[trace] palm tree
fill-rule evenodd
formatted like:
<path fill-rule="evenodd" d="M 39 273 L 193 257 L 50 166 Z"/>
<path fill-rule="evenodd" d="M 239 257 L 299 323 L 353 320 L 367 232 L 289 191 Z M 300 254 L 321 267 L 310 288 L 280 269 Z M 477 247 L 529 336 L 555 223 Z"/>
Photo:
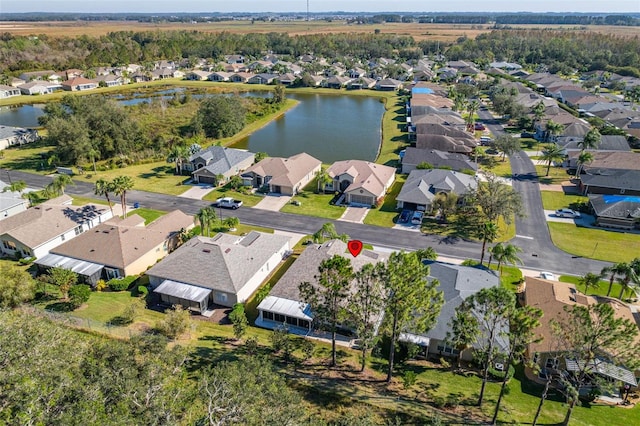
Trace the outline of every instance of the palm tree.
<path fill-rule="evenodd" d="M 599 131 L 595 128 L 586 133 L 582 141 L 578 142 L 578 146 L 580 146 L 582 151 L 589 149 L 595 149 L 599 146 L 601 139 L 601 135 Z"/>
<path fill-rule="evenodd" d="M 549 120 L 546 124 L 546 129 L 547 137 L 551 136 L 551 140 L 555 142 L 555 137 L 559 135 L 564 131 L 564 127 L 562 124 L 554 122 L 553 120 Z"/>
<path fill-rule="evenodd" d="M 622 263 L 617 263 L 612 265 L 608 267 L 604 267 L 601 271 L 601 276 L 609 276 L 609 284 L 607 293 L 607 297 L 609 296 L 612 290 L 613 284 L 615 280 L 618 275 L 624 272 L 625 266 L 624 262 L 620 262 Z"/>
<path fill-rule="evenodd" d="M 584 286 L 584 292 L 587 296 L 589 288 L 597 288 L 602 277 L 601 275 L 595 274 L 590 272 L 579 278 L 578 283 Z"/>
<path fill-rule="evenodd" d="M 127 191 L 133 188 L 134 184 L 133 179 L 129 176 L 120 175 L 114 178 L 113 182 L 113 191 L 115 195 L 120 196 L 123 213 L 123 217 L 126 217 L 126 195 Z"/>
<path fill-rule="evenodd" d="M 488 250 L 489 252 L 488 268 L 490 268 L 492 261 L 494 257 L 497 259 L 501 257 L 504 251 L 504 247 L 502 243 L 498 243 Z"/>
<path fill-rule="evenodd" d="M 326 168 L 325 167 L 321 167 L 321 169 L 316 173 L 317 186 L 318 194 L 322 189 L 323 193 L 324 191 L 325 186 L 333 181 L 331 177 L 327 172 Z"/>
<path fill-rule="evenodd" d="M 4 189 L 6 191 L 15 192 L 19 192 L 20 196 L 22 196 L 22 193 L 27 187 L 26 181 L 20 180 L 18 181 L 13 182 Z"/>
<path fill-rule="evenodd" d="M 582 151 L 578 156 L 576 173 L 576 177 L 579 177 L 581 172 L 584 165 L 585 164 L 590 164 L 594 159 L 594 157 L 592 153 L 587 151 Z"/>
<path fill-rule="evenodd" d="M 550 176 L 549 175 L 551 164 L 555 161 L 560 161 L 564 159 L 564 153 L 562 148 L 554 144 L 549 146 L 542 151 L 542 155 L 540 157 L 541 161 L 547 162 L 546 176 Z"/>
<path fill-rule="evenodd" d="M 182 166 L 184 162 L 189 156 L 190 153 L 188 148 L 184 145 L 174 145 L 171 150 L 169 155 L 167 158 L 167 162 L 174 162 L 176 170 L 175 173 L 176 175 L 181 174 L 182 170 Z"/>
<path fill-rule="evenodd" d="M 532 108 L 532 112 L 534 117 L 534 124 L 539 124 L 542 119 L 544 118 L 545 114 L 546 106 L 545 106 L 543 101 L 542 100 Z"/>
<path fill-rule="evenodd" d="M 100 157 L 100 151 L 94 148 L 92 148 L 88 153 L 88 155 L 92 161 L 94 173 L 97 173 L 96 161 L 97 160 L 95 159 Z"/>
<path fill-rule="evenodd" d="M 474 130 L 475 118 L 475 113 L 478 111 L 480 103 L 475 99 L 470 102 L 467 103 L 467 112 L 468 114 L 466 120 L 467 127 L 469 131 L 473 131 Z"/>
<path fill-rule="evenodd" d="M 102 178 L 95 182 L 94 190 L 94 194 L 98 196 L 105 196 L 111 211 L 113 217 L 113 211 L 112 204 L 110 200 L 109 194 L 114 191 L 115 187 L 113 182 Z"/>
<path fill-rule="evenodd" d="M 480 264 L 482 265 L 485 253 L 486 246 L 487 242 L 492 243 L 498 236 L 499 230 L 498 226 L 495 222 L 489 221 L 484 223 L 480 230 L 479 236 L 483 241 L 481 253 Z"/>
<path fill-rule="evenodd" d="M 48 194 L 52 196 L 59 196 L 64 195 L 65 188 L 69 185 L 73 185 L 73 181 L 71 177 L 65 174 L 61 174 L 56 176 L 53 180 L 45 189 Z"/>
<path fill-rule="evenodd" d="M 209 231 L 212 224 L 216 221 L 217 217 L 216 214 L 215 209 L 209 206 L 201 209 L 198 212 L 195 216 L 196 223 L 200 225 L 201 229 L 201 235 L 206 236 L 210 235 Z"/>
<path fill-rule="evenodd" d="M 503 245 L 503 249 L 497 253 L 493 253 L 495 258 L 498 263 L 497 269 L 502 273 L 502 269 L 501 268 L 503 263 L 513 264 L 518 263 L 522 263 L 521 259 L 516 255 L 523 250 L 519 247 L 511 244 Z"/>
<path fill-rule="evenodd" d="M 618 299 L 622 300 L 624 294 L 627 290 L 631 289 L 632 285 L 631 283 L 638 283 L 640 280 L 640 278 L 632 266 L 628 263 L 624 263 L 625 266 L 623 270 L 624 271 L 618 278 L 618 282 L 620 283 L 621 287 L 620 293 Z"/>

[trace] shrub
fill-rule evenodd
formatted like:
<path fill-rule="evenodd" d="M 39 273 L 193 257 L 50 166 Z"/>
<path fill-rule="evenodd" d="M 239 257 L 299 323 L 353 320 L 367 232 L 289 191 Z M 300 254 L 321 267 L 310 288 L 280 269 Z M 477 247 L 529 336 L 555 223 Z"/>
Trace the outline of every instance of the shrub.
<path fill-rule="evenodd" d="M 107 284 L 105 280 L 101 279 L 99 280 L 98 280 L 95 286 L 95 290 L 98 291 L 102 291 L 107 288 Z"/>
<path fill-rule="evenodd" d="M 403 385 L 404 389 L 407 389 L 415 385 L 417 378 L 417 374 L 414 372 L 410 370 L 404 372 L 402 379 L 403 381 Z"/>
<path fill-rule="evenodd" d="M 129 276 L 122 278 L 116 278 L 112 279 L 107 282 L 108 287 L 113 291 L 123 291 L 128 289 L 138 277 L 136 276 Z"/>
<path fill-rule="evenodd" d="M 444 407 L 446 402 L 444 398 L 439 396 L 434 398 L 433 403 L 434 407 L 438 408 L 442 408 Z"/>
<path fill-rule="evenodd" d="M 500 381 L 504 379 L 505 374 L 508 374 L 508 378 L 512 378 L 515 373 L 515 369 L 513 365 L 509 365 L 508 371 L 501 371 L 494 368 L 493 366 L 489 368 L 489 375 L 493 378 Z"/>
<path fill-rule="evenodd" d="M 174 305 L 173 309 L 165 311 L 165 319 L 158 324 L 158 329 L 160 333 L 171 339 L 175 339 L 187 331 L 190 325 L 190 315 L 189 311 L 183 309 L 182 305 Z"/>
<path fill-rule="evenodd" d="M 148 295 L 149 291 L 147 287 L 145 286 L 138 286 L 137 289 L 138 296 L 142 297 L 146 297 Z"/>
<path fill-rule="evenodd" d="M 30 264 L 37 259 L 34 257 L 22 257 L 24 258 L 20 258 L 18 262 L 22 265 L 26 265 Z"/>
<path fill-rule="evenodd" d="M 248 326 L 248 322 L 244 308 L 244 304 L 238 303 L 234 305 L 232 312 L 229 314 L 229 318 L 233 325 L 234 335 L 236 340 L 240 340 L 245 333 Z"/>
<path fill-rule="evenodd" d="M 76 309 L 88 301 L 91 293 L 91 289 L 90 286 L 83 284 L 79 284 L 77 285 L 73 285 L 69 290 L 69 302 L 73 309 Z"/>

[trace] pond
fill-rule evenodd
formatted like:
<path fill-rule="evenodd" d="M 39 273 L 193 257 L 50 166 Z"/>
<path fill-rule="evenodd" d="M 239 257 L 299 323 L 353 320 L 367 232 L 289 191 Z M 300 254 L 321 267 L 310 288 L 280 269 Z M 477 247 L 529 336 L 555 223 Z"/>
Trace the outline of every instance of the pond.
<path fill-rule="evenodd" d="M 298 100 L 299 104 L 282 116 L 237 143 L 232 147 L 246 149 L 256 152 L 265 152 L 272 156 L 290 156 L 304 151 L 326 163 L 331 163 L 338 160 L 355 159 L 375 161 L 381 141 L 381 122 L 384 111 L 384 105 L 378 98 L 358 96 L 307 94 L 286 94 L 290 98 Z M 23 127 L 33 127 L 38 126 L 37 118 L 42 115 L 43 105 L 25 105 L 13 108 L 5 107 L 0 108 L 0 125 Z M 126 106 L 147 101 L 158 97 L 141 96 L 133 99 L 119 100 Z M 266 92 L 250 92 L 248 96 L 266 96 Z M 160 96 L 167 96 L 169 92 L 163 91 Z"/>

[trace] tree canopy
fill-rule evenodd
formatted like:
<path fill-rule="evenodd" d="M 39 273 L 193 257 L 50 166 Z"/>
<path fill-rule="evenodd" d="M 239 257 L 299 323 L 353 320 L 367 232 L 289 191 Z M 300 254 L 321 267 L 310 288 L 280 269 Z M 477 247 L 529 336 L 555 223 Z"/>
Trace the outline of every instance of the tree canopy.
<path fill-rule="evenodd" d="M 218 138 L 223 138 L 231 136 L 242 130 L 246 122 L 246 110 L 241 99 L 237 96 L 211 96 L 202 101 L 194 120 L 193 125 L 196 130 L 202 130 L 207 137 Z"/>

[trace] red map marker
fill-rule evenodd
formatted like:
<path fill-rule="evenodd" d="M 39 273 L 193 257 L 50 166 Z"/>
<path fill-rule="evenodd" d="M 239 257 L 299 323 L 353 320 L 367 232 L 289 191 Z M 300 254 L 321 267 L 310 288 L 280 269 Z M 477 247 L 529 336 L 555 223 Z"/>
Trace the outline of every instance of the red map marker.
<path fill-rule="evenodd" d="M 359 255 L 363 248 L 363 243 L 359 240 L 349 240 L 347 244 L 348 249 L 350 253 L 351 253 L 353 257 L 357 257 Z"/>

